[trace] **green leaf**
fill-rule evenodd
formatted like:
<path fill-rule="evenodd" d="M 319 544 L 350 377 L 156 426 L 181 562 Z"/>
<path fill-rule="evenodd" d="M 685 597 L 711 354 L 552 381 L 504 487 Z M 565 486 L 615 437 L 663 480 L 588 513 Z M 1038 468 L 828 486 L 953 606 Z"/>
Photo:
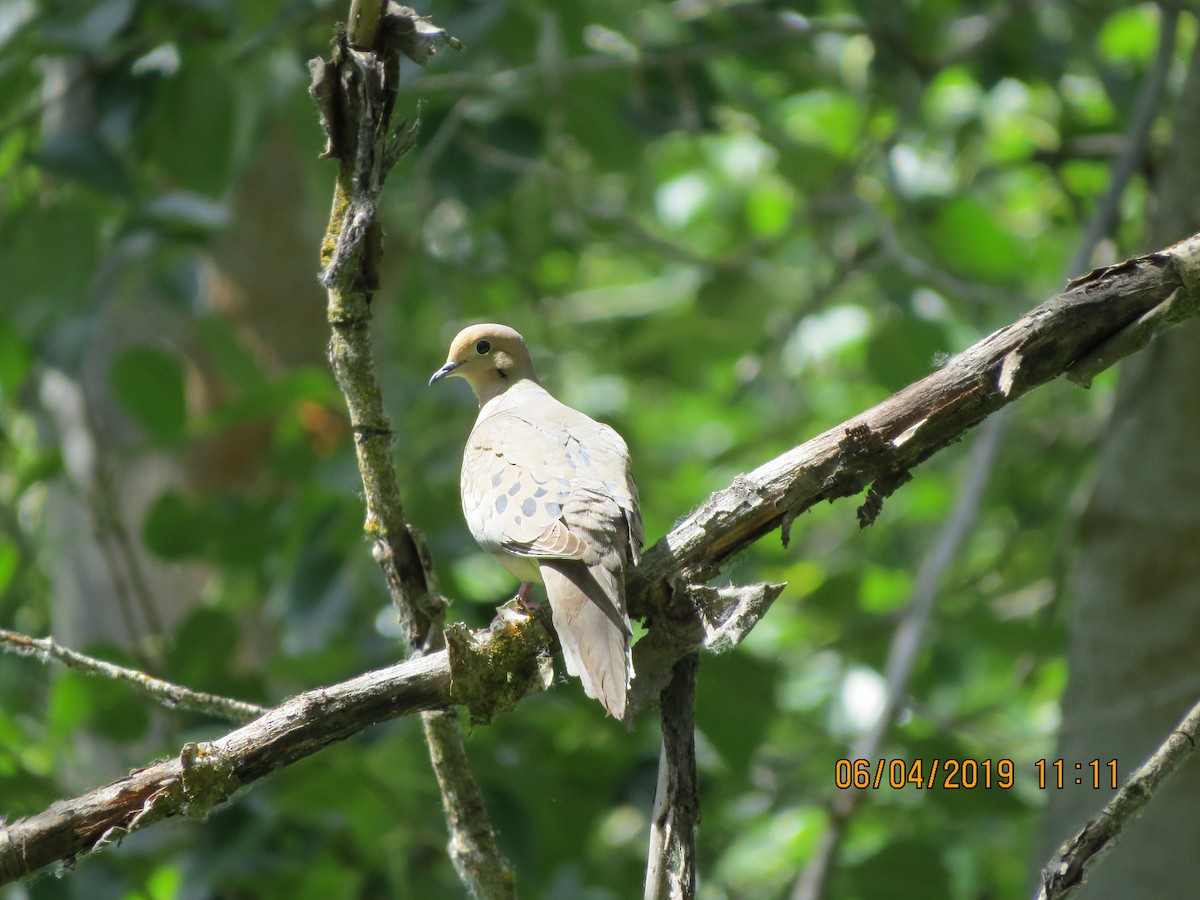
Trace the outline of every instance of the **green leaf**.
<path fill-rule="evenodd" d="M 897 885 L 903 885 L 903 896 L 912 900 L 941 900 L 952 895 L 950 878 L 943 858 L 944 848 L 933 842 L 899 838 L 895 840 L 861 864 L 851 868 L 846 877 L 853 896 L 875 897 L 896 896 Z"/>
<path fill-rule="evenodd" d="M 9 584 L 17 568 L 19 558 L 18 549 L 15 544 L 4 535 L 0 535 L 0 594 L 2 594 Z"/>
<path fill-rule="evenodd" d="M 865 569 L 861 585 L 860 604 L 865 611 L 875 614 L 887 614 L 903 608 L 909 599 L 912 585 L 912 574 L 904 569 L 893 569 L 869 564 Z"/>
<path fill-rule="evenodd" d="M 1157 7 L 1153 4 L 1143 4 L 1123 9 L 1109 17 L 1101 27 L 1097 39 L 1097 47 L 1101 57 L 1111 62 L 1128 63 L 1146 62 L 1153 55 L 1158 38 L 1158 18 Z"/>
<path fill-rule="evenodd" d="M 1003 226 L 996 218 L 993 211 L 978 198 L 962 196 L 951 201 L 941 208 L 934 222 L 926 228 L 927 240 L 944 260 L 957 271 L 987 279 L 1016 278 L 1025 272 L 1027 265 L 1027 255 L 1010 228 Z"/>
<path fill-rule="evenodd" d="M 7 318 L 0 315 L 0 400 L 14 397 L 28 371 L 31 360 L 31 354 L 27 345 L 16 332 Z"/>
<path fill-rule="evenodd" d="M 777 897 L 795 878 L 798 862 L 809 857 L 816 849 L 826 822 L 826 815 L 816 806 L 794 806 L 755 817 L 744 827 L 739 829 L 720 862 L 718 875 L 735 889 L 735 896 Z"/>
<path fill-rule="evenodd" d="M 168 490 L 162 493 L 149 509 L 143 527 L 143 541 L 150 550 L 164 559 L 181 559 L 191 557 L 202 557 L 228 566 L 241 566 L 259 564 L 275 544 L 276 536 L 270 523 L 277 510 L 274 503 L 242 496 L 222 495 L 193 500 L 176 491 Z"/>
<path fill-rule="evenodd" d="M 87 677 L 78 672 L 70 671 L 64 673 L 55 680 L 46 706 L 45 717 L 49 736 L 56 741 L 67 741 L 74 732 L 83 726 L 87 718 L 89 710 L 88 704 Z"/>
<path fill-rule="evenodd" d="M 791 190 L 787 184 L 776 178 L 764 177 L 755 182 L 746 199 L 746 219 L 755 238 L 772 239 L 782 236 L 790 226 L 795 209 L 795 201 Z"/>
<path fill-rule="evenodd" d="M 149 900 L 172 900 L 180 895 L 184 876 L 181 867 L 177 865 L 160 865 L 146 882 L 146 894 Z"/>
<path fill-rule="evenodd" d="M 838 157 L 845 157 L 854 151 L 862 122 L 861 108 L 849 94 L 824 90 L 815 90 L 794 95 L 781 104 L 783 129 L 788 136 L 799 143 L 821 148 Z"/>
<path fill-rule="evenodd" d="M 122 406 L 147 432 L 154 441 L 164 444 L 175 444 L 183 438 L 186 419 L 184 371 L 177 358 L 169 352 L 148 346 L 133 346 L 123 350 L 114 359 L 110 372 L 111 383 L 115 395 Z"/>
<path fill-rule="evenodd" d="M 48 717 L 53 735 L 60 740 L 68 740 L 82 727 L 115 741 L 130 741 L 141 737 L 145 732 L 149 719 L 145 701 L 127 684 L 72 671 L 65 673 L 57 679 L 52 695 Z M 112 646 L 91 646 L 86 649 L 89 654 L 125 665 L 136 666 L 136 662 L 118 658 L 122 655 Z"/>
<path fill-rule="evenodd" d="M 128 195 L 132 193 L 134 185 L 133 177 L 119 157 L 96 135 L 87 132 L 69 131 L 58 131 L 50 135 L 32 157 L 45 169 L 62 177 L 79 181 L 99 190 L 114 194 Z"/>
<path fill-rule="evenodd" d="M 950 339 L 940 325 L 905 314 L 887 322 L 872 332 L 867 348 L 867 362 L 870 373 L 884 386 L 894 391 L 931 373 L 935 368 L 935 360 L 953 348 Z"/>
<path fill-rule="evenodd" d="M 6 310 L 17 330 L 27 333 L 41 323 L 61 322 L 64 316 L 82 308 L 87 303 L 92 274 L 99 257 L 97 236 L 101 223 L 91 206 L 79 202 L 34 206 L 20 210 L 20 227 L 8 232 L 5 224 L 4 241 L 0 241 L 0 269 L 4 274 L 4 302 L 14 304 Z"/>
<path fill-rule="evenodd" d="M 147 512 L 143 524 L 142 539 L 148 549 L 163 559 L 175 560 L 198 554 L 201 546 L 201 537 L 207 529 L 209 523 L 180 493 L 169 490 L 164 492 L 156 499 Z"/>
<path fill-rule="evenodd" d="M 227 671 L 238 646 L 239 636 L 237 626 L 229 614 L 217 609 L 203 607 L 194 610 L 178 628 L 166 664 L 169 679 L 200 689 L 219 690 L 226 682 Z"/>
<path fill-rule="evenodd" d="M 778 668 L 746 653 L 735 652 L 703 658 L 697 677 L 696 706 L 696 724 L 719 757 L 724 771 L 742 772 L 749 765 L 777 711 L 773 701 L 774 689 L 779 673 Z M 745 703 L 746 696 L 756 697 L 756 703 Z"/>
<path fill-rule="evenodd" d="M 184 52 L 183 65 L 177 75 L 167 80 L 156 94 L 156 104 L 148 116 L 149 146 L 143 148 L 179 188 L 215 198 L 228 188 L 237 146 L 235 127 L 238 118 L 235 93 L 229 69 L 217 63 L 207 52 Z"/>

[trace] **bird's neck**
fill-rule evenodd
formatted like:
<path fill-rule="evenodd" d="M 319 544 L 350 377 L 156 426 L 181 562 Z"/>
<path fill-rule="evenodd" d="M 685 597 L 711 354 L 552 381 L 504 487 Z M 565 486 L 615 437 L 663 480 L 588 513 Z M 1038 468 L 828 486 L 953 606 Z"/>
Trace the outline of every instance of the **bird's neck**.
<path fill-rule="evenodd" d="M 535 377 L 531 374 L 497 371 L 496 376 L 478 384 L 473 385 L 481 409 L 495 399 L 512 391 L 523 392 L 530 389 L 543 390 Z"/>

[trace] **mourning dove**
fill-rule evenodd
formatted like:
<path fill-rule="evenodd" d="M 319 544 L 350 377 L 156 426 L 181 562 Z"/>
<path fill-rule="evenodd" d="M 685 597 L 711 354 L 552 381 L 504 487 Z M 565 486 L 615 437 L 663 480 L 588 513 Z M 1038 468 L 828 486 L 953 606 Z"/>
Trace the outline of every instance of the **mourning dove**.
<path fill-rule="evenodd" d="M 465 448 L 461 473 L 461 501 L 467 524 L 476 541 L 522 583 L 521 596 L 526 596 L 532 582 L 544 583 L 568 673 L 579 677 L 588 696 L 597 699 L 617 720 L 625 720 L 627 690 L 633 674 L 630 649 L 631 630 L 625 606 L 625 566 L 637 560 L 644 539 L 641 517 L 627 446 L 615 430 L 556 400 L 538 383 L 524 338 L 506 325 L 479 324 L 462 330 L 451 344 L 447 361 L 431 378 L 430 385 L 450 376 L 462 377 L 471 385 L 481 409 Z"/>

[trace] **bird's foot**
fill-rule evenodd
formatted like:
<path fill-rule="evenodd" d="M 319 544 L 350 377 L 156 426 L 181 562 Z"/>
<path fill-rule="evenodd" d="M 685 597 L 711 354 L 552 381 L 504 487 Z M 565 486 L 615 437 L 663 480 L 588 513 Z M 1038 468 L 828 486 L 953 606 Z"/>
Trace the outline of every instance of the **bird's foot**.
<path fill-rule="evenodd" d="M 522 582 L 514 598 L 516 601 L 532 615 L 538 614 L 542 609 L 542 604 L 531 599 L 532 593 L 532 584 L 528 582 Z"/>

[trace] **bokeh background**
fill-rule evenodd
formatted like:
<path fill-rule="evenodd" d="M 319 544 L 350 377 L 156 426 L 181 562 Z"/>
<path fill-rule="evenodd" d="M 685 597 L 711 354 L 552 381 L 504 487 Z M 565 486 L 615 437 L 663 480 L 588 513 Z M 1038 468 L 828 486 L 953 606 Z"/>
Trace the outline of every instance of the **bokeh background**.
<path fill-rule="evenodd" d="M 1199 138 L 1194 13 L 1156 4 L 830 0 L 792 6 L 767 0 L 447 0 L 418 7 L 466 45 L 402 72 L 399 105 L 422 129 L 384 191 L 385 258 L 373 329 L 407 515 L 427 536 L 452 617 L 482 627 L 516 586 L 469 538 L 457 502 L 458 456 L 476 410 L 465 384 L 425 387 L 457 328 L 471 321 L 504 321 L 526 334 L 542 379 L 562 400 L 616 426 L 632 447 L 649 542 L 731 478 L 879 401 L 1061 288 L 1067 276 L 1178 240 L 1200 227 L 1181 161 Z M 266 703 L 394 661 L 402 651 L 384 587 L 361 533 L 362 499 L 343 407 L 328 371 L 318 251 L 334 179 L 307 89 L 306 59 L 323 54 L 347 4 L 314 0 L 1 1 L 0 19 L 0 622 L 201 689 Z M 1022 400 L 985 455 L 969 440 L 924 464 L 868 531 L 858 530 L 852 501 L 819 508 L 795 522 L 788 550 L 771 534 L 726 569 L 728 579 L 789 582 L 772 612 L 733 654 L 702 660 L 697 701 L 702 898 L 787 898 L 825 853 L 824 897 L 987 898 L 1025 895 L 1039 861 L 1112 791 L 1039 788 L 1034 761 L 1120 758 L 1127 775 L 1197 694 L 1195 599 L 1195 386 L 1176 365 L 1193 356 L 1181 342 L 1121 384 L 1108 372 L 1088 392 L 1058 382 Z M 0 890 L 4 898 L 421 898 L 462 895 L 446 856 L 440 802 L 416 721 L 387 723 L 283 771 L 203 820 L 158 825 L 67 871 Z M 639 895 L 659 741 L 653 715 L 627 735 L 566 681 L 489 726 L 468 729 L 468 748 L 525 897 L 618 898 Z M 226 729 L 219 721 L 159 710 L 124 687 L 0 655 L 0 816 L 18 818 Z M 874 790 L 843 821 L 833 814 L 835 764 L 879 725 L 891 642 L 902 621 L 918 621 L 923 639 L 875 758 L 1013 760 L 1013 789 Z M 1175 868 L 1123 843 L 1081 897 L 1120 896 L 1124 865 L 1194 884 L 1187 828 L 1149 815 L 1136 826 Z M 936 547 L 952 547 L 925 619 L 914 613 L 918 571 Z M 972 477 L 985 487 L 961 525 L 945 526 Z M 1088 607 L 1106 585 L 1126 590 L 1106 611 Z M 1147 396 L 1161 415 L 1151 426 L 1137 417 Z M 1183 607 L 1159 607 L 1168 580 Z M 1184 819 L 1198 793 L 1176 790 Z"/>

